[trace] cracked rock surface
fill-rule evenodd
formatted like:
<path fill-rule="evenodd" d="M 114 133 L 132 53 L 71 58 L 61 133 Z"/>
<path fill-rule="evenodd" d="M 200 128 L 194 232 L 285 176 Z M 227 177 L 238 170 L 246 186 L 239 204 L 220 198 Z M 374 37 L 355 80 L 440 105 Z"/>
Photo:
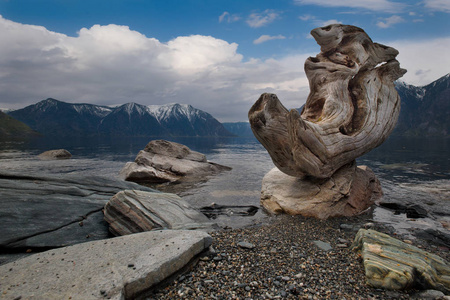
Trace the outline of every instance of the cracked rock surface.
<path fill-rule="evenodd" d="M 74 175 L 54 176 L 46 176 L 0 173 L 0 227 L 2 231 L 0 238 L 0 252 L 5 253 L 23 252 L 29 249 L 33 251 L 65 246 L 88 241 L 108 238 L 108 225 L 103 219 L 102 209 L 109 199 L 118 192 L 125 189 L 133 189 L 147 191 L 155 191 L 146 187 L 116 179 L 97 176 L 78 176 Z M 0 263 L 4 262 L 0 256 Z"/>

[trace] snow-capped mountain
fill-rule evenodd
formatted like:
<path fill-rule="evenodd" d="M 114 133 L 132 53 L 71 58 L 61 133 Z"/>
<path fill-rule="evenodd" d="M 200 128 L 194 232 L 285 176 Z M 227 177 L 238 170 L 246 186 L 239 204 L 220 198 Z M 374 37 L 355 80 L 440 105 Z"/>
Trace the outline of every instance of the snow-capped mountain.
<path fill-rule="evenodd" d="M 396 81 L 396 87 L 401 99 L 401 109 L 399 119 L 396 127 L 393 132 L 393 135 L 415 135 L 438 136 L 448 136 L 450 133 L 450 73 L 427 85 L 420 87 L 412 86 L 400 81 Z"/>
<path fill-rule="evenodd" d="M 217 120 L 207 113 L 185 104 L 171 104 L 159 106 L 146 106 L 135 103 L 128 103 L 114 108 L 89 104 L 72 104 L 50 98 L 21 109 L 9 112 L 11 116 L 23 122 L 44 135 L 57 136 L 94 136 L 98 135 L 119 136 L 152 136 L 156 137 L 171 136 L 232 136 Z"/>

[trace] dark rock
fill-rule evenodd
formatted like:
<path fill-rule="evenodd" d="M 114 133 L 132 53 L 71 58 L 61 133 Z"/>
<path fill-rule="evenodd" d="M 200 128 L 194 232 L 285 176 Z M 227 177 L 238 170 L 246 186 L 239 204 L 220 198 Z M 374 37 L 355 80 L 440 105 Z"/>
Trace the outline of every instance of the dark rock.
<path fill-rule="evenodd" d="M 428 211 L 419 205 L 415 204 L 415 205 L 408 206 L 406 209 L 406 214 L 407 218 L 424 218 L 428 216 Z"/>
<path fill-rule="evenodd" d="M 226 215 L 231 216 L 229 215 L 248 216 L 253 216 L 257 213 L 259 208 L 258 207 L 249 205 L 250 206 L 239 206 L 219 205 L 218 205 L 214 203 L 209 206 L 202 207 L 200 208 L 200 212 L 201 212 L 211 219 L 216 219 L 218 215 Z"/>
<path fill-rule="evenodd" d="M 148 191 L 155 191 L 133 183 L 111 178 L 96 176 L 76 176 L 72 175 L 58 176 L 28 176 L 17 174 L 0 173 L 0 190 L 2 197 L 0 204 L 0 227 L 2 231 L 0 238 L 0 250 L 3 252 L 20 251 L 28 249 L 45 249 L 70 245 L 86 241 L 86 235 L 91 240 L 103 239 L 109 237 L 108 225 L 103 219 L 102 209 L 109 199 L 118 192 L 125 189 L 134 189 Z M 84 226 L 79 226 L 81 221 Z"/>
<path fill-rule="evenodd" d="M 394 210 L 396 215 L 397 214 L 406 213 L 407 206 L 402 204 L 397 203 L 385 202 L 381 202 L 378 204 L 382 207 L 392 210 Z"/>
<path fill-rule="evenodd" d="M 442 231 L 431 228 L 427 228 L 429 229 L 415 231 L 415 235 L 419 238 L 424 240 L 431 241 L 437 244 L 450 248 L 450 234 L 446 233 Z"/>

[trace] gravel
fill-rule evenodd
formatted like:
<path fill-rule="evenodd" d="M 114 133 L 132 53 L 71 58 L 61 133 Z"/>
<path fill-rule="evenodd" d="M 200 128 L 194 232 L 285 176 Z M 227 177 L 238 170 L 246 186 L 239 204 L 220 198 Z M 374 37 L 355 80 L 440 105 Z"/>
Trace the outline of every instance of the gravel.
<path fill-rule="evenodd" d="M 360 256 L 349 249 L 357 230 L 362 227 L 366 227 L 392 234 L 389 229 L 375 224 L 368 224 L 370 216 L 366 215 L 350 218 L 335 218 L 328 220 L 320 220 L 298 216 L 284 216 L 273 217 L 271 224 L 255 227 L 217 231 L 211 233 L 214 239 L 211 251 L 200 259 L 197 265 L 189 271 L 176 277 L 174 281 L 154 292 L 148 299 L 411 299 L 418 291 L 391 291 L 369 287 L 365 282 L 365 276 Z M 448 249 L 415 240 L 415 245 L 448 259 Z M 328 251 L 322 250 L 314 244 L 314 240 L 330 244 L 332 249 Z M 253 248 L 241 247 L 243 243 L 253 244 Z"/>

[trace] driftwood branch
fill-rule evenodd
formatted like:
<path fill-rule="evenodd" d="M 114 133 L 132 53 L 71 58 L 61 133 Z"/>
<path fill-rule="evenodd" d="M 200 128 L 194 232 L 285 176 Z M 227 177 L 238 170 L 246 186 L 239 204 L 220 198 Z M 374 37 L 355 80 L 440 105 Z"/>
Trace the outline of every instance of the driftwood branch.
<path fill-rule="evenodd" d="M 321 178 L 328 178 L 341 167 L 378 146 L 389 136 L 397 121 L 400 109 L 400 99 L 395 89 L 393 82 L 404 74 L 407 70 L 401 69 L 397 60 L 398 51 L 393 48 L 372 42 L 368 35 L 361 29 L 353 26 L 336 24 L 325 27 L 313 29 L 311 33 L 321 47 L 321 52 L 315 57 L 308 58 L 305 63 L 305 70 L 310 86 L 310 93 L 301 115 L 295 110 L 288 111 L 281 103 L 275 94 L 262 94 L 249 111 L 249 121 L 256 137 L 268 151 L 274 163 L 282 172 L 295 177 L 311 176 Z"/>

